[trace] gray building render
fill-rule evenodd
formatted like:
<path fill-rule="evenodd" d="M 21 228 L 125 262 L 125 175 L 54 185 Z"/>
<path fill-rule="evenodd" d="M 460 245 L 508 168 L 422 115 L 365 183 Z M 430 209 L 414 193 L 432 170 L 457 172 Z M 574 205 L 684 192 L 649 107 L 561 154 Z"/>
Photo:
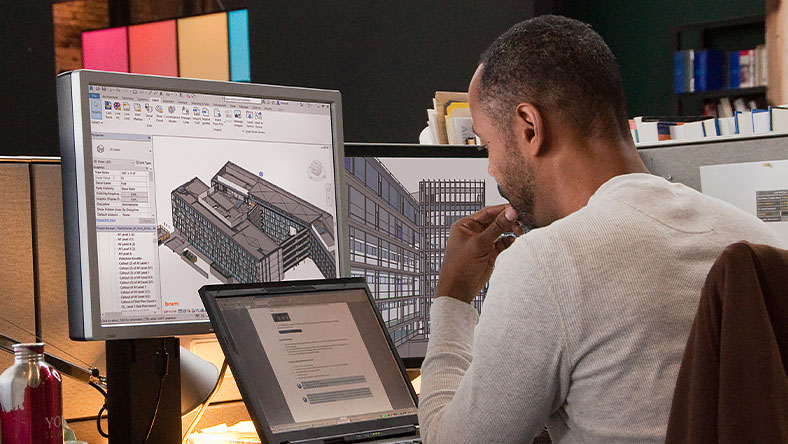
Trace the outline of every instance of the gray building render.
<path fill-rule="evenodd" d="M 210 260 L 212 271 L 227 282 L 253 282 L 282 280 L 286 271 L 294 267 L 308 257 L 313 261 L 325 278 L 336 277 L 336 263 L 334 258 L 335 236 L 331 215 L 298 197 L 228 161 L 212 178 L 210 187 L 196 177 L 171 192 L 173 223 L 178 237 L 183 237 L 192 246 Z"/>

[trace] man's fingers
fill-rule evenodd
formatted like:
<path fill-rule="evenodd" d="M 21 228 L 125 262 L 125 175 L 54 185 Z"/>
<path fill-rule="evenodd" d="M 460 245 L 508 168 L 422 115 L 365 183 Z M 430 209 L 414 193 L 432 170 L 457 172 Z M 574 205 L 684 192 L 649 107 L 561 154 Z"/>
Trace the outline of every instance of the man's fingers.
<path fill-rule="evenodd" d="M 515 241 L 517 237 L 511 236 L 503 236 L 496 241 L 494 245 L 496 251 L 499 255 L 503 251 L 511 246 Z"/>
<path fill-rule="evenodd" d="M 486 207 L 479 211 L 467 217 L 477 222 L 484 227 L 486 227 L 495 220 L 498 215 L 507 207 L 509 207 L 509 204 L 500 204 L 498 205 Z"/>
<path fill-rule="evenodd" d="M 480 235 L 480 240 L 485 243 L 490 244 L 497 241 L 496 240 L 502 233 L 514 231 L 517 224 L 517 212 L 511 207 L 507 207 L 505 210 L 501 211 Z"/>

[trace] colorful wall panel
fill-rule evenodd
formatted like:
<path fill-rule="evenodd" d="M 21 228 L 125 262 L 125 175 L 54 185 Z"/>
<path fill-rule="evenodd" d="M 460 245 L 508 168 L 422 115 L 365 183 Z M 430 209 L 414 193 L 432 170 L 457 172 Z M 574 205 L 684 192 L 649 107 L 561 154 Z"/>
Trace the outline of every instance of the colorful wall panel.
<path fill-rule="evenodd" d="M 197 78 L 219 80 L 230 80 L 228 32 L 227 13 L 219 13 L 181 19 L 177 21 L 179 63 L 179 71 L 181 77 Z"/>
<path fill-rule="evenodd" d="M 175 20 L 166 21 L 130 26 L 128 30 L 129 62 L 129 71 L 135 73 L 161 75 L 168 76 L 178 76 L 178 63 L 176 25 Z"/>
<path fill-rule="evenodd" d="M 248 10 L 233 11 L 123 27 L 84 32 L 82 36 L 84 68 L 91 69 L 219 80 L 250 81 L 250 61 Z"/>
<path fill-rule="evenodd" d="M 228 12 L 229 49 L 230 53 L 230 78 L 234 81 L 250 81 L 250 70 L 248 12 L 246 9 Z"/>
<path fill-rule="evenodd" d="M 129 65 L 127 31 L 127 27 L 121 27 L 85 32 L 82 34 L 83 68 L 109 71 L 124 72 L 129 72 Z"/>

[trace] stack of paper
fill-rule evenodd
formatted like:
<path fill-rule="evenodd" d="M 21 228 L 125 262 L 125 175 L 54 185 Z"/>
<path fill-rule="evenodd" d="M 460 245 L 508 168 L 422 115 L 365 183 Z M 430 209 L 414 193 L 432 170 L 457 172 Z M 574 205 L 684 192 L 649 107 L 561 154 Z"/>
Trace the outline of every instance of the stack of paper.
<path fill-rule="evenodd" d="M 437 144 L 474 144 L 478 143 L 474 134 L 472 121 L 469 109 L 467 92 L 455 92 L 437 91 L 433 100 L 434 108 L 427 110 L 428 122 L 433 141 Z"/>
<path fill-rule="evenodd" d="M 232 426 L 222 424 L 204 429 L 187 437 L 187 443 L 192 444 L 260 444 L 261 442 L 254 427 L 252 421 L 242 421 Z"/>

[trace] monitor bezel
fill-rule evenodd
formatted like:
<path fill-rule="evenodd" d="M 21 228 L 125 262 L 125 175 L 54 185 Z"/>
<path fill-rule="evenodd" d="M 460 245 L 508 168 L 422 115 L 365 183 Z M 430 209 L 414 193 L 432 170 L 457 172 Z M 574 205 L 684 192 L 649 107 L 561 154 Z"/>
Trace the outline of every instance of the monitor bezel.
<path fill-rule="evenodd" d="M 60 122 L 66 252 L 70 338 L 77 340 L 108 340 L 203 334 L 214 332 L 209 321 L 162 322 L 146 324 L 102 325 L 100 317 L 100 300 L 98 280 L 95 213 L 92 170 L 91 129 L 88 85 L 95 85 L 196 93 L 325 103 L 330 105 L 333 143 L 335 196 L 336 201 L 337 245 L 339 276 L 349 276 L 349 250 L 342 240 L 346 238 L 346 222 L 342 207 L 344 200 L 344 148 L 341 95 L 338 91 L 296 87 L 169 77 L 85 70 L 77 70 L 58 75 L 58 91 Z"/>

